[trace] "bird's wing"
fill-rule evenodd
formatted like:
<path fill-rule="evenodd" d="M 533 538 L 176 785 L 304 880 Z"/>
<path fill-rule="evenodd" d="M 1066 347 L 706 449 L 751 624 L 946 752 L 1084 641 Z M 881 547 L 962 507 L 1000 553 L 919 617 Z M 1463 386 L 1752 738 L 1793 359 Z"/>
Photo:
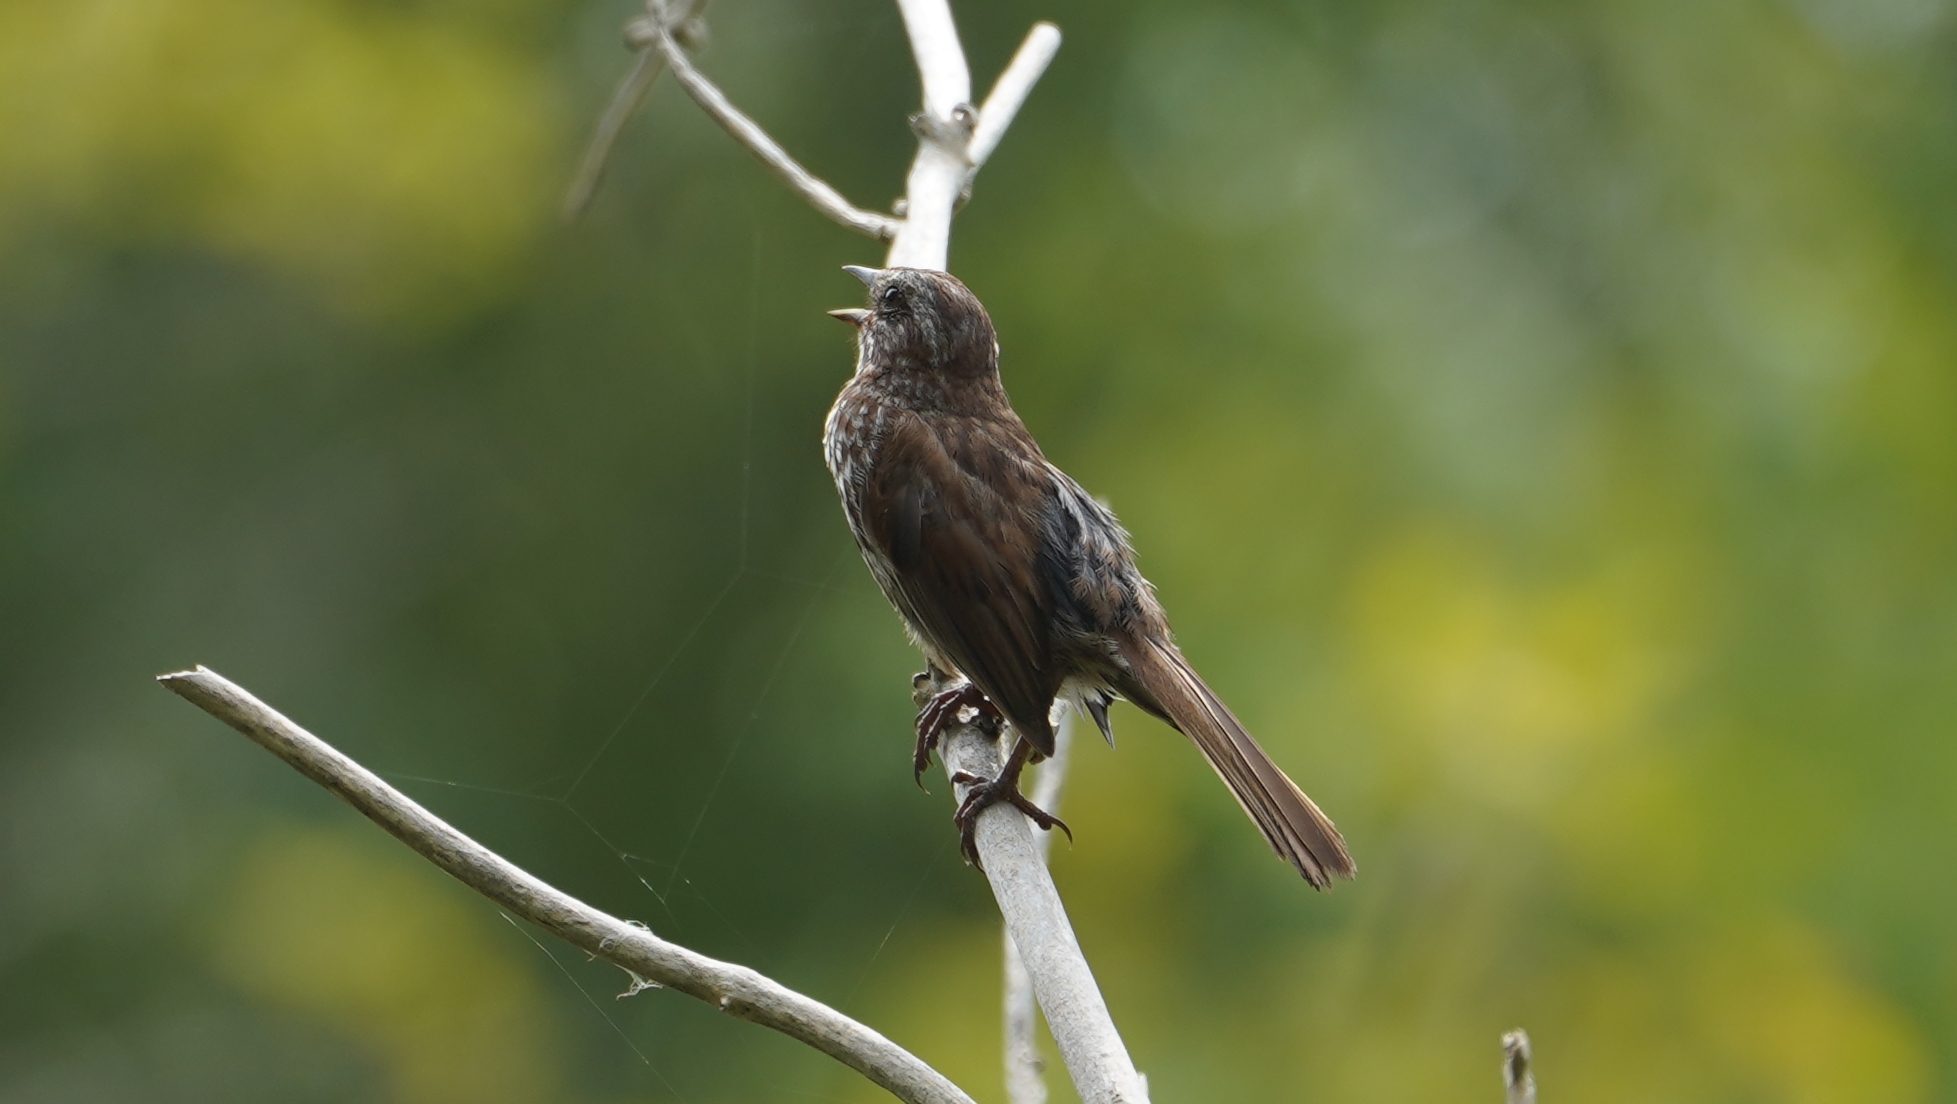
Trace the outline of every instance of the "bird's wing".
<path fill-rule="evenodd" d="M 1041 510 L 1050 493 L 1046 465 L 1021 426 L 943 418 L 931 426 L 912 413 L 893 418 L 879 447 L 877 463 L 865 485 L 863 519 L 867 534 L 888 556 L 891 567 L 883 588 L 919 635 L 970 679 L 1038 750 L 1050 754 L 1053 740 L 1048 713 L 1060 683 L 1051 652 L 1051 617 L 1047 595 L 1036 575 Z"/>
<path fill-rule="evenodd" d="M 1066 474 L 1049 466 L 1050 494 L 1047 499 L 1037 566 L 1041 583 L 1065 635 L 1098 637 L 1163 621 L 1150 585 L 1136 568 L 1128 536 L 1111 511 Z"/>

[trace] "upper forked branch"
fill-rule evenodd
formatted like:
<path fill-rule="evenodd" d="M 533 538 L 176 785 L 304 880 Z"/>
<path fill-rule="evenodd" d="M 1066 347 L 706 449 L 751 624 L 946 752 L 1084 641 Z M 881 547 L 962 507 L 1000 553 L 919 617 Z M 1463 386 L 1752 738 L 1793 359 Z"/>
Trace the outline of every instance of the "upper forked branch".
<path fill-rule="evenodd" d="M 693 4 L 647 0 L 647 12 L 626 25 L 627 43 L 640 53 L 600 119 L 565 204 L 566 215 L 575 216 L 590 201 L 619 130 L 648 92 L 663 63 L 702 109 L 815 209 L 845 227 L 883 241 L 898 240 L 906 230 L 924 230 L 926 261 L 943 230 L 906 224 L 919 208 L 915 172 L 903 204 L 904 218 L 857 207 L 797 161 L 757 123 L 739 110 L 691 61 L 682 45 L 694 23 Z M 979 109 L 968 105 L 970 77 L 947 5 L 940 0 L 899 0 L 923 84 L 924 108 L 916 122 L 921 145 L 963 164 L 957 189 L 964 194 L 1058 49 L 1061 35 L 1055 25 L 1043 22 L 1035 25 Z M 938 222 L 937 204 L 926 200 L 927 220 Z"/>

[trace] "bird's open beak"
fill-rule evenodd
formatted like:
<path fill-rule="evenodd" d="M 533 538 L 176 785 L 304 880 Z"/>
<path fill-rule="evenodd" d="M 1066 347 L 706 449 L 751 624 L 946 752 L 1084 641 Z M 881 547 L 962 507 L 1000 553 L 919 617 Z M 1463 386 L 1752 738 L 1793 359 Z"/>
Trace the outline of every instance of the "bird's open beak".
<path fill-rule="evenodd" d="M 846 322 L 859 329 L 864 325 L 869 316 L 870 312 L 861 308 L 847 308 L 828 311 L 830 316 Z"/>
<path fill-rule="evenodd" d="M 883 270 L 854 265 L 842 266 L 844 271 L 855 277 L 867 287 L 872 286 L 877 278 L 882 274 Z"/>

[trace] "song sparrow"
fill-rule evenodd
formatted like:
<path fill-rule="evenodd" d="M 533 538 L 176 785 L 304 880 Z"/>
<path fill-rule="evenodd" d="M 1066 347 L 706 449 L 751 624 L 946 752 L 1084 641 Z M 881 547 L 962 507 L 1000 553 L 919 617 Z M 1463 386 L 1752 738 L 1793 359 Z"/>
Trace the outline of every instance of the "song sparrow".
<path fill-rule="evenodd" d="M 1152 588 L 1135 567 L 1127 535 L 1110 511 L 1046 459 L 1009 403 L 999 377 L 995 330 L 981 303 L 960 281 L 940 271 L 848 267 L 869 289 L 870 308 L 832 311 L 858 330 L 858 366 L 827 417 L 823 447 L 852 532 L 875 579 L 933 668 L 968 681 L 933 698 L 919 715 L 915 769 L 921 774 L 940 729 L 966 705 L 1009 723 L 1019 739 L 998 778 L 957 780 L 976 784 L 956 814 L 968 859 L 972 857 L 972 820 L 985 805 L 1009 800 L 1047 829 L 1059 823 L 1018 794 L 1017 777 L 1028 759 L 1053 752 L 1053 703 L 1071 702 L 1109 735 L 1108 705 L 1119 696 L 1189 735 L 1275 850 L 1317 888 L 1356 870 L 1334 825 L 1277 766 L 1180 654 Z"/>

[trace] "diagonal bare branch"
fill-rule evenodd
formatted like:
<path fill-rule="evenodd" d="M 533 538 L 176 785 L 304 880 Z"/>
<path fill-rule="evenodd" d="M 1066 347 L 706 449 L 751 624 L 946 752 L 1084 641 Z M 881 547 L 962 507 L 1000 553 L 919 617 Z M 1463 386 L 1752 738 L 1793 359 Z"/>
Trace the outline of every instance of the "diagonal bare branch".
<path fill-rule="evenodd" d="M 364 768 L 217 673 L 201 667 L 157 677 L 164 686 L 256 742 L 340 798 L 446 872 L 515 915 L 628 972 L 636 983 L 652 982 L 709 1002 L 727 1014 L 777 1030 L 844 1063 L 908 1104 L 973 1104 L 972 1099 L 925 1063 L 870 1028 L 749 968 L 715 960 L 664 940 L 645 928 L 603 913 L 535 878 L 438 818 Z"/>
<path fill-rule="evenodd" d="M 650 31 L 652 47 L 660 53 L 682 87 L 716 122 L 821 213 L 844 226 L 882 241 L 895 238 L 902 223 L 893 217 L 855 207 L 835 189 L 802 166 L 751 119 L 737 109 L 713 83 L 696 69 L 664 24 L 648 19 L 637 26 Z"/>
<path fill-rule="evenodd" d="M 1062 35 L 1057 26 L 1047 21 L 1035 25 L 998 78 L 979 111 L 978 121 L 971 136 L 968 153 L 973 173 L 988 160 L 1033 88 L 1060 48 Z"/>

